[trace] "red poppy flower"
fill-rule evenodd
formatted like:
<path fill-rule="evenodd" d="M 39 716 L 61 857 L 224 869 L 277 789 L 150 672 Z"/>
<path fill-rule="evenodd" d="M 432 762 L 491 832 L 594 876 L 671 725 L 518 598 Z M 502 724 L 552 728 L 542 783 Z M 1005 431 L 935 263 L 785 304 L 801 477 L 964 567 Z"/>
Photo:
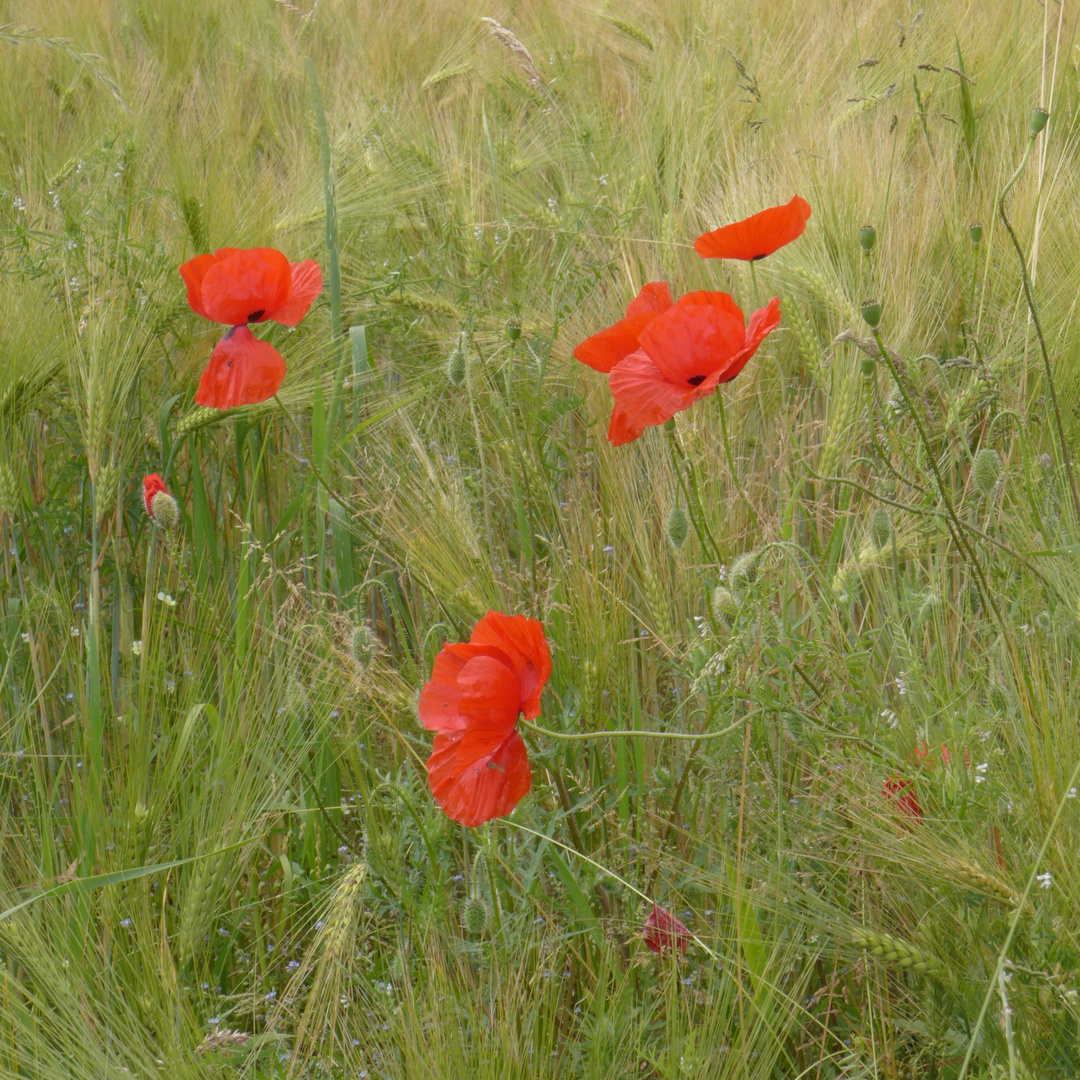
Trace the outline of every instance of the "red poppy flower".
<path fill-rule="evenodd" d="M 638 439 L 646 427 L 661 424 L 737 376 L 763 340 L 780 322 L 779 299 L 773 298 L 767 307 L 754 312 L 747 327 L 742 312 L 727 293 L 700 291 L 686 294 L 673 304 L 669 289 L 663 282 L 648 283 L 627 310 L 627 317 L 583 342 L 573 351 L 576 358 L 599 371 L 609 373 L 609 385 L 616 400 L 607 437 L 614 446 Z"/>
<path fill-rule="evenodd" d="M 145 476 L 144 481 L 144 501 L 147 513 L 152 519 L 154 515 L 153 508 L 153 500 L 156 495 L 160 493 L 167 493 L 166 487 L 160 475 L 156 473 Z"/>
<path fill-rule="evenodd" d="M 916 795 L 913 781 L 899 778 L 894 775 L 885 782 L 883 789 L 883 796 L 899 811 L 915 822 L 921 822 L 923 815 L 923 811 Z M 903 828 L 910 831 L 912 826 L 906 823 L 901 823 Z"/>
<path fill-rule="evenodd" d="M 236 249 L 222 248 L 212 254 L 200 255 L 182 265 L 178 270 L 186 283 L 189 303 L 196 313 L 210 320 L 234 326 L 247 323 L 273 320 L 287 326 L 295 326 L 303 319 L 322 287 L 321 269 L 314 259 L 292 264 L 281 252 L 271 248 Z"/>
<path fill-rule="evenodd" d="M 195 399 L 195 404 L 220 409 L 226 409 L 265 401 L 276 393 L 286 373 L 286 365 L 280 353 L 269 343 L 255 337 L 246 325 L 238 325 L 231 328 L 215 346 L 209 362 L 202 375 Z"/>
<path fill-rule="evenodd" d="M 520 714 L 529 720 L 539 716 L 541 691 L 551 672 L 550 656 L 542 625 L 536 620 L 489 611 L 476 625 L 468 643 L 444 645 L 435 662 L 431 678 L 421 691 L 418 710 L 424 728 L 437 732 L 427 766 L 430 786 L 437 803 L 450 818 L 470 828 L 509 813 L 531 788 L 531 777 L 525 744 L 515 728 Z"/>
<path fill-rule="evenodd" d="M 788 204 L 767 209 L 743 220 L 704 234 L 696 239 L 694 246 L 697 253 L 704 258 L 723 258 L 755 261 L 766 257 L 800 236 L 811 213 L 811 206 L 797 194 Z"/>
<path fill-rule="evenodd" d="M 655 953 L 662 954 L 665 950 L 678 948 L 683 955 L 686 955 L 688 943 L 692 937 L 691 931 L 677 918 L 655 904 L 652 912 L 646 921 L 644 929 L 644 940 L 647 947 Z"/>
<path fill-rule="evenodd" d="M 201 316 L 233 327 L 216 346 L 201 379 L 195 402 L 199 405 L 222 409 L 265 401 L 276 393 L 286 373 L 285 361 L 273 346 L 252 336 L 247 324 L 271 319 L 287 326 L 297 326 L 322 288 L 321 269 L 313 259 L 291 264 L 281 252 L 270 248 L 239 249 L 227 248 L 189 260 L 178 269 L 186 284 L 189 304 Z"/>

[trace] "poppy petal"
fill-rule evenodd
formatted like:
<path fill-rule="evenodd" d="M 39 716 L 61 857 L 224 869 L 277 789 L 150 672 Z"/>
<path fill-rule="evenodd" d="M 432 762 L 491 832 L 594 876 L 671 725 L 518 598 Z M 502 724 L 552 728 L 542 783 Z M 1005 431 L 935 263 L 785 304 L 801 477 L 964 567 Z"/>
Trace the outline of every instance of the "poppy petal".
<path fill-rule="evenodd" d="M 531 776 L 525 745 L 518 732 L 514 731 L 491 751 L 478 756 L 472 754 L 464 732 L 441 732 L 435 736 L 432 753 L 427 762 L 430 787 L 437 803 L 450 818 L 468 827 L 475 827 L 491 819 L 508 814 L 531 788 Z"/>
<path fill-rule="evenodd" d="M 436 657 L 431 678 L 421 691 L 418 706 L 418 712 L 423 726 L 428 730 L 462 730 L 467 724 L 467 717 L 461 714 L 460 707 L 463 692 L 457 678 L 466 664 L 475 657 L 484 656 L 493 657 L 510 670 L 514 670 L 512 659 L 499 649 L 485 646 L 461 643 L 445 645 Z"/>
<path fill-rule="evenodd" d="M 268 317 L 267 313 L 281 308 L 289 298 L 291 290 L 291 270 L 289 262 L 281 252 L 270 248 L 254 248 L 245 250 L 222 249 L 218 256 L 224 251 L 232 251 L 227 257 L 218 259 L 206 269 L 201 286 L 201 299 L 206 316 L 214 321 L 234 325 L 263 321 Z"/>
<path fill-rule="evenodd" d="M 160 493 L 167 493 L 166 487 L 160 475 L 156 473 L 144 476 L 144 501 L 147 513 L 151 517 L 153 517 L 153 511 L 152 506 L 154 497 Z"/>
<path fill-rule="evenodd" d="M 679 304 L 653 322 L 641 334 L 642 348 L 662 374 L 673 383 L 688 389 L 699 386 L 708 377 L 726 366 L 734 356 L 746 347 L 746 327 L 742 314 L 726 294 L 704 294 L 725 300 L 703 304 Z"/>
<path fill-rule="evenodd" d="M 609 376 L 609 384 L 616 403 L 616 411 L 621 413 L 620 424 L 625 424 L 630 431 L 664 423 L 695 400 L 693 387 L 676 384 L 667 379 L 644 350 L 638 350 L 615 367 Z M 611 423 L 615 427 L 615 416 Z"/>
<path fill-rule="evenodd" d="M 306 260 L 302 262 L 290 264 L 291 272 L 291 293 L 283 305 L 275 310 L 268 311 L 267 317 L 285 326 L 296 326 L 306 315 L 312 303 L 322 290 L 322 277 L 320 265 L 314 260 Z"/>
<path fill-rule="evenodd" d="M 644 942 L 650 950 L 659 954 L 669 949 L 679 948 L 682 954 L 686 954 L 688 943 L 692 936 L 691 931 L 677 918 L 654 903 L 653 911 L 646 921 L 644 929 Z"/>
<path fill-rule="evenodd" d="M 476 625 L 470 638 L 470 644 L 492 647 L 504 653 L 509 660 L 521 689 L 520 708 L 526 719 L 533 719 L 540 715 L 540 698 L 542 690 L 551 673 L 551 659 L 542 624 L 536 620 L 517 615 L 508 615 L 490 610 Z"/>
<path fill-rule="evenodd" d="M 179 267 L 179 272 L 183 278 L 186 286 L 189 305 L 199 315 L 205 318 L 210 318 L 205 309 L 202 302 L 202 283 L 207 270 L 217 261 L 215 256 L 210 254 L 204 254 L 195 257 Z"/>
<path fill-rule="evenodd" d="M 609 373 L 615 365 L 639 347 L 639 336 L 642 330 L 658 316 L 673 306 L 669 286 L 663 282 L 652 282 L 646 284 L 626 309 L 626 317 L 613 325 L 591 336 L 577 346 L 573 354 L 575 358 L 601 373 Z"/>
<path fill-rule="evenodd" d="M 233 327 L 218 343 L 202 376 L 195 400 L 196 404 L 221 410 L 265 401 L 276 393 L 286 373 L 286 365 L 280 354 L 272 345 L 253 336 L 245 324 Z"/>
<path fill-rule="evenodd" d="M 695 250 L 702 258 L 728 258 L 752 261 L 766 257 L 802 234 L 811 212 L 811 206 L 797 194 L 788 204 L 767 209 L 745 219 L 699 236 L 694 243 Z"/>
<path fill-rule="evenodd" d="M 608 432 L 608 438 L 610 443 L 616 447 L 636 440 L 645 431 L 645 426 L 633 423 L 625 412 L 616 404 L 613 409 Z"/>
<path fill-rule="evenodd" d="M 648 282 L 643 286 L 638 295 L 628 306 L 626 310 L 627 317 L 634 317 L 641 314 L 660 314 L 672 307 L 673 303 L 670 289 L 667 282 Z"/>
<path fill-rule="evenodd" d="M 766 307 L 753 312 L 746 334 L 746 345 L 726 366 L 720 374 L 718 382 L 728 382 L 736 377 L 755 353 L 762 342 L 780 323 L 780 300 L 774 297 Z"/>

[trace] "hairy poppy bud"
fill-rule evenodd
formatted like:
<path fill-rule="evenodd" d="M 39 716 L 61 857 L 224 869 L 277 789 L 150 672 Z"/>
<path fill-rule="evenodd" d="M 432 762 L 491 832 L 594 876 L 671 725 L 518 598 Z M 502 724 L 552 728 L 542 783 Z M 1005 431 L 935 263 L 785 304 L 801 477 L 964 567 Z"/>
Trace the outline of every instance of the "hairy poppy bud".
<path fill-rule="evenodd" d="M 981 495 L 988 498 L 992 495 L 1002 476 L 1002 464 L 997 451 L 991 448 L 983 448 L 976 457 L 972 472 L 974 485 Z"/>
<path fill-rule="evenodd" d="M 675 550 L 681 549 L 687 539 L 688 531 L 688 519 L 685 511 L 681 506 L 675 505 L 671 510 L 668 516 L 666 527 L 668 541 Z"/>
<path fill-rule="evenodd" d="M 371 663 L 375 654 L 375 640 L 373 634 L 366 624 L 361 623 L 352 630 L 350 648 L 353 658 L 357 664 L 366 669 Z"/>
<path fill-rule="evenodd" d="M 714 616 L 719 619 L 729 619 L 738 614 L 739 603 L 729 589 L 719 584 L 713 591 L 711 598 L 711 604 Z"/>
<path fill-rule="evenodd" d="M 876 229 L 871 225 L 864 225 L 859 232 L 859 241 L 865 253 L 869 255 L 876 245 Z"/>
<path fill-rule="evenodd" d="M 144 477 L 144 503 L 148 514 L 157 526 L 170 531 L 178 524 L 180 515 L 178 503 L 167 491 L 164 483 L 159 474 L 154 473 Z"/>
<path fill-rule="evenodd" d="M 461 905 L 461 919 L 463 927 L 472 935 L 480 935 L 487 926 L 489 915 L 487 906 L 482 899 L 471 897 Z"/>
<path fill-rule="evenodd" d="M 893 533 L 892 519 L 888 511 L 882 507 L 877 507 L 871 517 L 870 530 L 872 542 L 877 549 L 882 549 L 890 543 Z"/>
<path fill-rule="evenodd" d="M 459 344 L 451 353 L 446 364 L 446 370 L 447 376 L 452 385 L 459 387 L 464 384 L 466 376 L 466 359 L 464 351 Z"/>
<path fill-rule="evenodd" d="M 969 236 L 975 248 L 979 246 L 983 237 L 983 226 L 979 223 L 973 223 L 969 228 Z"/>
<path fill-rule="evenodd" d="M 861 307 L 861 312 L 864 319 L 871 328 L 876 330 L 879 325 L 882 313 L 882 307 L 879 301 L 870 299 L 864 301 Z"/>
<path fill-rule="evenodd" d="M 517 341 L 521 335 L 521 326 L 519 320 L 512 318 L 507 322 L 505 330 L 507 338 L 512 342 Z"/>
<path fill-rule="evenodd" d="M 1033 138 L 1043 131 L 1046 126 L 1049 119 L 1049 113 L 1046 109 L 1038 108 L 1032 111 L 1030 118 L 1030 133 Z"/>

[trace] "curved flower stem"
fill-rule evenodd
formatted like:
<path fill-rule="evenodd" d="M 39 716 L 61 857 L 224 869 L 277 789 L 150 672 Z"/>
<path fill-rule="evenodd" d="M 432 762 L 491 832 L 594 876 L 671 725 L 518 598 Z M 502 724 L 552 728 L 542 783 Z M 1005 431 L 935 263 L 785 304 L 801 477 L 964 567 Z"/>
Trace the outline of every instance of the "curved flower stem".
<path fill-rule="evenodd" d="M 1032 134 L 1029 138 L 1026 150 L 1019 166 L 1004 188 L 998 202 L 999 214 L 1014 246 L 1020 264 L 1025 297 L 1037 335 L 1060 444 L 1060 451 L 1072 497 L 1077 523 L 1080 524 L 1080 498 L 1074 476 L 1050 362 L 1043 332 L 1033 296 L 1033 288 L 1021 245 L 1005 213 L 1005 199 L 1027 164 L 1036 135 Z"/>
<path fill-rule="evenodd" d="M 750 274 L 752 282 L 752 289 L 754 297 L 754 301 L 757 308 L 761 308 L 760 296 L 760 292 L 756 275 L 756 260 L 751 259 L 749 262 Z"/>
<path fill-rule="evenodd" d="M 582 741 L 600 738 L 610 738 L 631 737 L 701 742 L 719 738 L 729 734 L 748 722 L 743 718 L 734 724 L 715 732 L 702 733 L 660 732 L 631 729 L 625 730 L 605 730 L 593 732 L 561 733 L 544 728 L 522 718 L 518 722 L 534 734 L 546 736 L 563 741 Z"/>
<path fill-rule="evenodd" d="M 715 394 L 719 409 L 722 439 L 727 465 L 733 482 L 740 497 L 749 511 L 754 526 L 759 527 L 759 519 L 756 509 L 750 499 L 742 485 L 737 473 L 731 448 L 726 421 L 726 412 L 723 397 L 718 387 Z"/>
<path fill-rule="evenodd" d="M 696 470 L 682 447 L 675 426 L 673 419 L 664 424 L 673 457 L 677 475 L 681 475 L 681 466 L 685 466 L 689 482 L 687 496 L 691 519 L 706 557 L 720 562 L 719 550 L 704 518 Z"/>

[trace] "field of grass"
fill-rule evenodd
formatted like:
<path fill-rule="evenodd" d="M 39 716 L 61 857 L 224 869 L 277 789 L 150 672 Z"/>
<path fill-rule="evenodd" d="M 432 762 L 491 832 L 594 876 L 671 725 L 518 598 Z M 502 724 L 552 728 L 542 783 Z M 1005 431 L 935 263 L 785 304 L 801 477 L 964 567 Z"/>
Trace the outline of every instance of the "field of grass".
<path fill-rule="evenodd" d="M 0 0 L 0 1071 L 14 1077 L 726 1078 L 1062 1078 L 1080 1075 L 1080 678 L 1080 524 L 1066 457 L 1080 441 L 1080 46 L 1071 2 L 909 0 L 531 0 L 490 6 L 459 0 L 44 0 Z M 417 698 L 442 643 L 462 641 L 489 608 L 542 620 L 554 660 L 539 723 L 593 739 L 562 741 L 526 732 L 533 788 L 510 816 L 467 830 L 444 816 L 429 791 Z M 674 436 L 656 427 L 628 446 L 609 446 L 607 381 L 571 355 L 652 280 L 730 292 L 747 311 L 778 295 L 783 320 L 738 378 L 676 418 Z M 222 330 L 191 312 L 177 266 L 223 246 L 268 246 L 321 263 L 327 286 L 299 327 L 260 326 L 289 364 L 280 399 L 221 413 L 193 405 L 200 374 Z M 799 193 L 814 208 L 803 237 L 755 266 L 698 258 L 694 237 Z M 656 901 L 695 934 L 685 956 L 648 951 L 642 929 Z M 155 527 L 143 508 L 142 476 L 161 472 L 181 507 L 176 530 Z M 1036 321 L 998 200 L 1030 147 L 1004 207 L 1029 271 Z M 705 742 L 601 734 L 632 730 L 723 734 Z M 882 301 L 881 354 L 859 310 L 868 297 Z M 691 514 L 685 542 L 670 537 L 673 507 Z M 1034 107 L 1051 112 L 1045 132 L 1028 137 Z"/>

